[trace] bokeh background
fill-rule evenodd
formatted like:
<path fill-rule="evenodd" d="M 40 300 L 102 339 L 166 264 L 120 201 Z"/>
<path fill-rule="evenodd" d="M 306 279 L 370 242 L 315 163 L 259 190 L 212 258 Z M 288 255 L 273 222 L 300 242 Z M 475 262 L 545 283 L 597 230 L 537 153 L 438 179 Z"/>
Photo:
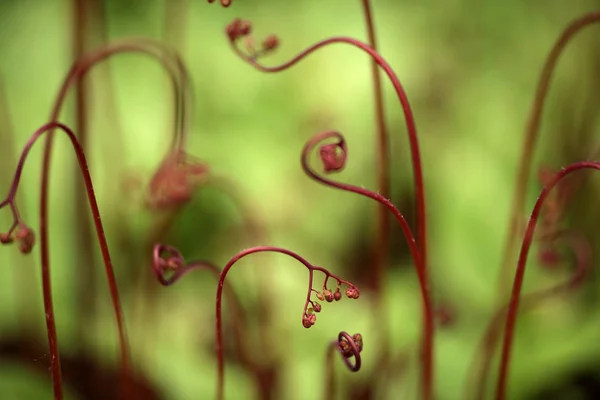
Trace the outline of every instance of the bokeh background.
<path fill-rule="evenodd" d="M 287 72 L 270 76 L 258 72 L 234 56 L 223 29 L 235 16 L 252 20 L 257 40 L 275 32 L 282 41 L 279 50 L 263 62 L 273 66 L 322 38 L 338 35 L 367 38 L 359 0 L 237 1 L 228 9 L 201 0 L 0 1 L 0 72 L 2 100 L 0 114 L 0 193 L 7 193 L 18 155 L 30 134 L 47 121 L 58 90 L 76 55 L 77 37 L 88 51 L 118 38 L 149 37 L 178 50 L 189 69 L 195 98 L 188 151 L 236 185 L 237 201 L 214 187 L 201 188 L 170 224 L 144 206 L 144 189 L 170 144 L 174 106 L 171 84 L 158 63 L 141 55 L 118 55 L 94 69 L 87 81 L 87 154 L 118 276 L 134 364 L 146 387 L 162 399 L 209 399 L 215 395 L 216 369 L 213 341 L 215 278 L 206 272 L 193 273 L 168 289 L 154 282 L 148 260 L 151 241 L 158 240 L 178 247 L 188 259 L 207 259 L 223 266 L 232 255 L 248 245 L 269 244 L 286 247 L 363 288 L 360 300 L 325 304 L 315 326 L 306 331 L 299 321 L 307 283 L 306 269 L 282 256 L 259 256 L 241 261 L 226 282 L 238 292 L 249 320 L 248 338 L 261 362 L 278 366 L 272 398 L 309 399 L 322 397 L 325 375 L 325 349 L 341 330 L 364 334 L 363 370 L 351 376 L 337 359 L 338 398 L 357 398 L 358 389 L 373 386 L 368 398 L 418 398 L 417 346 L 420 329 L 420 305 L 417 281 L 404 239 L 395 225 L 383 296 L 385 308 L 378 313 L 368 284 L 376 211 L 373 201 L 318 185 L 303 174 L 299 162 L 301 147 L 312 134 L 332 128 L 346 134 L 350 151 L 347 167 L 336 179 L 375 189 L 373 96 L 368 57 L 347 45 L 327 47 Z M 555 39 L 570 20 L 600 6 L 593 0 L 506 2 L 463 0 L 410 2 L 375 0 L 373 5 L 381 52 L 401 78 L 415 111 L 421 141 L 428 205 L 431 270 L 435 303 L 450 316 L 436 333 L 436 398 L 464 399 L 475 347 L 497 304 L 498 276 L 524 128 L 541 66 Z M 57 135 L 52 167 L 51 212 L 52 285 L 67 398 L 99 398 L 100 389 L 117 385 L 118 357 L 114 319 L 99 253 L 88 217 L 74 206 L 80 180 L 68 139 Z M 520 314 L 510 380 L 510 399 L 585 399 L 598 397 L 600 382 L 600 303 L 597 274 L 593 272 L 577 292 L 553 298 L 534 310 Z M 3 277 L 0 287 L 0 388 L 3 399 L 35 399 L 52 397 L 39 268 L 39 246 L 26 257 L 14 245 L 0 248 Z M 600 104 L 600 27 L 592 27 L 579 34 L 561 58 L 549 97 L 534 165 L 557 169 L 571 162 L 591 158 L 600 146 L 597 109 Z M 413 183 L 403 116 L 391 86 L 384 78 L 387 116 L 392 145 L 393 200 L 414 225 Z M 592 179 L 580 188 L 565 216 L 564 226 L 583 234 L 593 247 L 598 243 L 597 183 Z M 37 230 L 42 145 L 37 145 L 29 157 L 18 197 L 25 221 Z M 254 380 L 230 356 L 227 363 L 226 388 L 228 399 L 259 399 Z M 550 271 L 541 267 L 533 252 L 523 291 L 545 288 L 569 277 L 569 261 Z M 240 200 L 267 236 L 262 238 L 244 236 Z M 71 95 L 60 119 L 68 124 L 75 122 L 75 96 Z M 396 367 L 384 371 L 376 359 L 383 350 L 393 355 Z M 530 209 L 541 186 L 532 179 L 526 208 Z M 83 28 L 77 28 L 75 7 L 85 5 Z M 382 329 L 389 333 L 392 342 L 385 350 L 378 341 Z M 1 231 L 11 226 L 9 209 L 0 214 Z M 372 377 L 390 373 L 385 385 Z"/>

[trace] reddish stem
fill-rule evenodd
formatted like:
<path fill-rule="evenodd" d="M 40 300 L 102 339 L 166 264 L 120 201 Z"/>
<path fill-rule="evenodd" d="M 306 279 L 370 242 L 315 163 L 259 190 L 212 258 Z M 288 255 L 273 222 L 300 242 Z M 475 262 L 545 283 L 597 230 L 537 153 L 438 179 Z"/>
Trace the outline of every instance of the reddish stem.
<path fill-rule="evenodd" d="M 242 251 L 232 257 L 223 269 L 220 275 L 217 287 L 216 302 L 216 325 L 215 332 L 216 348 L 218 368 L 217 395 L 218 400 L 224 399 L 224 371 L 225 367 L 223 351 L 222 312 L 222 293 L 226 277 L 229 271 L 237 261 L 251 254 L 263 252 L 273 252 L 283 254 L 293 258 L 300 262 L 308 269 L 309 273 L 308 289 L 306 299 L 303 310 L 302 318 L 304 324 L 309 314 L 308 310 L 309 304 L 313 304 L 310 298 L 313 291 L 313 275 L 316 270 L 324 273 L 326 278 L 323 287 L 326 288 L 328 278 L 335 279 L 338 283 L 338 288 L 340 284 L 345 284 L 351 289 L 355 290 L 358 298 L 358 289 L 351 283 L 342 279 L 323 268 L 311 264 L 306 260 L 297 254 L 289 250 L 277 247 L 269 246 L 257 246 Z"/>
<path fill-rule="evenodd" d="M 85 184 L 86 191 L 103 259 L 118 329 L 119 342 L 121 354 L 121 365 L 126 374 L 130 373 L 129 355 L 123 315 L 114 271 L 96 199 L 92 182 L 84 152 L 75 135 L 68 127 L 60 123 L 52 122 L 41 127 L 29 139 L 22 152 L 7 199 L 0 204 L 0 208 L 12 203 L 17 191 L 25 161 L 32 147 L 38 138 L 45 133 L 49 133 L 57 127 L 67 134 L 72 143 Z M 45 314 L 46 312 L 46 324 L 48 335 L 51 369 L 55 400 L 63 398 L 59 351 L 52 297 L 50 270 L 50 263 L 47 253 L 42 252 L 42 280 Z M 48 230 L 48 216 L 44 213 L 41 218 L 41 226 Z M 41 241 L 42 248 L 48 248 L 48 235 L 43 235 Z"/>
<path fill-rule="evenodd" d="M 307 143 L 302 152 L 301 162 L 304 172 L 313 179 L 327 186 L 354 193 L 373 199 L 388 209 L 399 223 L 406 239 L 414 262 L 419 281 L 422 299 L 423 315 L 422 369 L 423 398 L 432 399 L 434 341 L 434 311 L 431 299 L 430 292 L 423 265 L 421 255 L 409 225 L 401 212 L 394 206 L 392 202 L 378 193 L 356 186 L 327 179 L 314 171 L 310 166 L 309 155 L 319 142 L 329 139 L 337 139 L 336 145 L 341 152 L 339 156 L 340 164 L 336 164 L 336 168 L 329 171 L 338 171 L 343 168 L 347 155 L 347 146 L 343 137 L 339 132 L 329 131 L 314 135 Z"/>
<path fill-rule="evenodd" d="M 558 295 L 570 292 L 578 288 L 590 271 L 591 263 L 591 248 L 589 244 L 584 238 L 569 235 L 557 238 L 558 242 L 566 241 L 575 255 L 577 262 L 577 267 L 569 279 L 552 287 L 528 294 L 523 297 L 521 307 L 529 311 L 544 301 Z M 474 377 L 471 383 L 467 385 L 466 390 L 475 389 L 473 398 L 483 400 L 491 367 L 492 358 L 502 333 L 502 325 L 505 320 L 508 305 L 498 310 L 491 319 L 486 329 L 472 363 L 470 376 Z"/>
<path fill-rule="evenodd" d="M 511 210 L 510 224 L 500 270 L 499 285 L 499 296 L 504 296 L 511 271 L 511 264 L 514 257 L 515 246 L 521 230 L 521 216 L 525 203 L 526 189 L 530 178 L 533 154 L 539 133 L 542 113 L 554 70 L 560 56 L 572 38 L 585 27 L 600 21 L 600 12 L 591 12 L 571 22 L 565 29 L 555 43 L 545 62 L 542 72 L 539 79 L 534 99 L 525 131 L 523 148 L 518 169 Z"/>
<path fill-rule="evenodd" d="M 558 172 L 543 188 L 535 204 L 525 231 L 517 266 L 510 302 L 508 308 L 507 317 L 505 325 L 503 346 L 499 373 L 499 377 L 496 388 L 496 400 L 502 400 L 506 399 L 507 384 L 512 346 L 516 325 L 516 321 L 524 275 L 528 256 L 538 219 L 544 202 L 553 188 L 566 176 L 576 171 L 584 169 L 589 169 L 600 170 L 600 163 L 592 162 L 580 162 L 572 164 Z"/>
<path fill-rule="evenodd" d="M 371 59 L 371 68 L 375 106 L 375 115 L 377 138 L 377 146 L 375 160 L 378 192 L 384 197 L 390 199 L 391 197 L 390 184 L 389 139 L 385 121 L 385 115 L 383 101 L 383 95 L 381 78 L 377 62 Z M 384 271 L 389 261 L 389 239 L 390 223 L 388 211 L 384 206 L 378 206 L 377 226 L 375 240 L 375 249 L 372 268 L 375 286 L 375 293 L 379 293 L 376 299 L 381 300 L 380 292 L 383 279 Z M 369 46 L 377 53 L 377 44 L 373 18 L 371 7 L 370 0 L 361 0 L 366 23 Z M 421 233 L 417 231 L 417 236 Z"/>

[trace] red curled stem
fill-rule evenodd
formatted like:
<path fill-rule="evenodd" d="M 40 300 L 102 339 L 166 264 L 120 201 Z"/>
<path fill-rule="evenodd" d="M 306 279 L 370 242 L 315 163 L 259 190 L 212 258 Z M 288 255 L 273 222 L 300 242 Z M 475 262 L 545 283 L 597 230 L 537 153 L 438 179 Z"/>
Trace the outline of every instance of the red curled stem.
<path fill-rule="evenodd" d="M 536 202 L 532 212 L 524 234 L 513 285 L 512 293 L 508 308 L 505 326 L 501 360 L 499 370 L 499 376 L 496 388 L 496 400 L 504 400 L 506 397 L 508 376 L 512 346 L 516 325 L 517 314 L 520 300 L 520 296 L 529 252 L 533 239 L 538 219 L 543 205 L 551 190 L 565 177 L 574 172 L 585 169 L 589 169 L 600 170 L 600 163 L 594 162 L 578 162 L 561 169 L 543 188 Z"/>
<path fill-rule="evenodd" d="M 25 161 L 31 149 L 38 138 L 45 133 L 49 134 L 54 129 L 59 128 L 68 136 L 72 143 L 85 184 L 86 191 L 102 255 L 116 319 L 121 360 L 121 364 L 126 377 L 130 376 L 129 352 L 126 335 L 123 314 L 113 267 L 92 182 L 84 152 L 77 140 L 76 136 L 67 126 L 57 122 L 51 122 L 38 129 L 27 142 L 21 154 L 7 199 L 0 204 L 0 208 L 12 203 L 20 181 Z M 63 395 L 59 351 L 52 297 L 49 256 L 47 252 L 42 252 L 42 282 L 47 331 L 48 335 L 50 358 L 50 366 L 53 382 L 54 396 L 56 400 L 62 399 Z M 48 229 L 48 214 L 42 213 L 41 225 L 44 229 Z M 42 248 L 48 248 L 48 235 L 42 235 Z"/>
<path fill-rule="evenodd" d="M 591 12 L 571 22 L 565 29 L 555 43 L 545 62 L 538 83 L 525 131 L 523 148 L 517 173 L 514 195 L 511 207 L 511 218 L 500 271 L 499 288 L 500 296 L 504 295 L 512 261 L 517 238 L 520 234 L 521 213 L 524 209 L 526 190 L 530 177 L 531 166 L 534 158 L 533 154 L 539 133 L 539 129 L 543 110 L 554 71 L 559 58 L 568 44 L 575 35 L 589 25 L 600 22 L 600 12 Z"/>
<path fill-rule="evenodd" d="M 355 338 L 344 331 L 343 331 L 338 334 L 337 340 L 330 343 L 328 347 L 327 354 L 326 368 L 327 374 L 324 398 L 326 400 L 335 399 L 335 378 L 333 357 L 336 352 L 340 354 L 348 370 L 352 372 L 357 372 L 360 370 L 362 363 L 360 354 L 363 347 L 361 335 L 354 335 L 360 337 L 360 341 L 358 344 Z M 350 361 L 353 356 L 354 358 L 354 362 Z"/>
<path fill-rule="evenodd" d="M 544 301 L 555 296 L 573 291 L 578 288 L 590 271 L 591 263 L 591 248 L 588 242 L 582 237 L 578 237 L 572 234 L 567 235 L 563 234 L 555 241 L 566 242 L 576 257 L 577 265 L 573 274 L 565 281 L 549 288 L 526 294 L 521 301 L 521 309 L 531 310 Z M 483 400 L 491 366 L 492 358 L 501 335 L 502 323 L 505 321 L 508 305 L 496 312 L 490 321 L 483 336 L 473 360 L 470 374 L 473 378 L 472 385 L 467 385 L 466 390 L 474 389 L 474 394 L 472 398 Z"/>
<path fill-rule="evenodd" d="M 349 37 L 333 37 L 320 41 L 304 50 L 288 61 L 277 66 L 267 67 L 257 62 L 256 58 L 246 55 L 236 45 L 236 41 L 231 41 L 232 48 L 237 55 L 261 72 L 270 73 L 280 72 L 290 68 L 321 48 L 331 44 L 340 43 L 345 43 L 360 49 L 369 55 L 376 64 L 383 69 L 393 86 L 403 110 L 409 139 L 415 187 L 415 197 L 417 212 L 417 242 L 423 255 L 423 262 L 425 273 L 427 264 L 426 237 L 426 212 L 422 164 L 415 120 L 408 98 L 400 81 L 395 73 L 385 59 L 372 48 L 365 43 Z"/>
<path fill-rule="evenodd" d="M 432 395 L 433 362 L 434 312 L 427 280 L 422 262 L 422 258 L 409 225 L 403 215 L 390 200 L 375 192 L 353 185 L 330 180 L 320 175 L 310 166 L 309 155 L 319 142 L 330 139 L 337 139 L 336 144 L 343 154 L 344 161 L 347 154 L 347 146 L 343 135 L 334 131 L 328 131 L 314 135 L 305 145 L 302 152 L 301 161 L 304 172 L 313 179 L 327 186 L 354 193 L 373 199 L 389 210 L 393 215 L 399 224 L 407 241 L 411 255 L 413 259 L 419 281 L 422 299 L 423 315 L 422 370 L 424 398 L 430 399 Z"/>
<path fill-rule="evenodd" d="M 345 284 L 357 291 L 356 287 L 351 283 L 340 278 L 321 267 L 315 266 L 310 263 L 305 259 L 294 252 L 282 248 L 270 246 L 257 246 L 242 251 L 231 258 L 221 272 L 217 286 L 216 303 L 216 323 L 215 332 L 216 348 L 218 368 L 217 395 L 218 400 L 224 399 L 224 371 L 225 365 L 224 361 L 223 348 L 222 315 L 222 297 L 223 289 L 226 277 L 230 269 L 241 259 L 252 254 L 264 252 L 271 252 L 283 254 L 293 258 L 305 266 L 309 272 L 309 276 L 308 289 L 303 311 L 303 321 L 307 317 L 309 304 L 311 304 L 310 298 L 313 291 L 312 287 L 313 283 L 313 275 L 315 271 L 319 271 L 325 274 L 326 278 L 332 278 L 336 280 L 341 284 Z"/>

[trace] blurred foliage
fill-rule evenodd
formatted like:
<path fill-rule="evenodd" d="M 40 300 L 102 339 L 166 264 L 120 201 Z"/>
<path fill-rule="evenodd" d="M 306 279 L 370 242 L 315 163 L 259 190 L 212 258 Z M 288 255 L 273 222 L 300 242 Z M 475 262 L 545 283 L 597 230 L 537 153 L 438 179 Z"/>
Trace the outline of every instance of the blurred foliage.
<path fill-rule="evenodd" d="M 228 10 L 204 1 L 104 0 L 105 38 L 99 21 L 90 22 L 89 49 L 105 41 L 132 36 L 165 40 L 180 52 L 190 72 L 196 100 L 189 152 L 207 162 L 213 171 L 233 179 L 268 231 L 269 244 L 287 247 L 344 278 L 364 280 L 370 248 L 376 209 L 372 201 L 317 185 L 303 175 L 298 161 L 304 141 L 319 130 L 336 129 L 346 134 L 350 151 L 348 166 L 338 179 L 374 189 L 373 105 L 368 58 L 349 46 L 336 45 L 320 51 L 288 72 L 272 75 L 259 73 L 235 57 L 222 30 L 235 16 L 252 20 L 257 39 L 276 32 L 281 40 L 281 49 L 264 61 L 273 66 L 322 38 L 340 34 L 365 39 L 365 28 L 359 0 L 237 1 Z M 404 83 L 418 121 L 427 190 L 432 274 L 435 298 L 455 311 L 456 321 L 436 334 L 436 393 L 439 400 L 461 398 L 475 347 L 494 309 L 498 274 L 524 127 L 540 68 L 557 35 L 570 20 L 600 5 L 595 0 L 506 2 L 464 0 L 415 2 L 374 0 L 373 4 L 380 49 Z M 119 55 L 95 69 L 88 81 L 90 94 L 88 158 L 119 279 L 135 365 L 167 399 L 211 398 L 215 392 L 216 373 L 213 342 L 215 280 L 204 273 L 192 274 L 174 287 L 140 292 L 140 282 L 150 277 L 145 244 L 153 217 L 144 209 L 140 192 L 167 149 L 172 132 L 173 94 L 168 80 L 158 64 L 140 55 Z M 313 329 L 303 329 L 299 319 L 306 288 L 306 270 L 279 255 L 243 260 L 228 280 L 245 300 L 250 318 L 255 318 L 257 292 L 266 286 L 273 323 L 266 330 L 268 347 L 282 360 L 278 393 L 284 399 L 316 399 L 322 394 L 326 346 L 342 330 L 364 334 L 363 370 L 353 376 L 337 365 L 341 389 L 377 371 L 378 331 L 389 325 L 393 354 L 409 353 L 408 368 L 394 377 L 394 385 L 376 398 L 414 398 L 418 392 L 416 354 L 420 324 L 418 287 L 403 237 L 395 227 L 392 248 L 394 256 L 385 287 L 386 321 L 374 321 L 373 294 L 365 291 L 360 299 L 326 306 Z M 19 150 L 32 132 L 47 121 L 56 93 L 72 62 L 73 20 L 72 1 L 1 1 L 0 6 L 0 67 L 7 113 L 2 116 L 0 188 L 8 188 Z M 570 387 L 573 376 L 582 372 L 600 385 L 600 303 L 596 273 L 578 294 L 559 298 L 519 317 L 510 382 L 510 398 L 524 399 L 569 389 L 564 398 L 591 398 Z M 73 212 L 74 160 L 68 140 L 58 135 L 53 158 L 51 200 L 51 236 L 54 298 L 61 351 L 66 355 L 90 354 L 103 365 L 116 365 L 116 332 L 99 254 L 93 254 L 98 286 L 97 308 L 83 322 L 77 312 L 78 234 L 79 216 Z M 590 157 L 590 149 L 598 147 L 599 26 L 578 34 L 561 59 L 550 94 L 534 165 L 560 166 Z M 188 258 L 209 259 L 221 265 L 248 243 L 241 232 L 242 219 L 233 201 L 215 190 L 202 189 L 167 231 L 157 232 L 163 241 L 179 247 Z M 0 249 L 5 278 L 0 289 L 0 341 L 28 332 L 41 350 L 46 346 L 37 247 L 31 256 L 21 256 L 14 247 Z M 412 220 L 412 177 L 403 117 L 391 86 L 384 79 L 387 115 L 392 139 L 394 199 Z M 51 395 L 51 383 L 44 368 L 34 374 L 29 366 L 49 362 L 42 350 L 35 358 L 0 358 L 0 386 L 3 398 L 28 399 Z M 569 212 L 569 226 L 585 233 L 595 248 L 598 243 L 597 179 L 589 179 Z M 27 223 L 38 229 L 39 176 L 43 146 L 37 145 L 29 158 L 18 197 Z M 252 378 L 232 362 L 226 369 L 226 393 L 232 399 L 255 398 Z M 567 271 L 550 273 L 539 267 L 532 251 L 524 292 L 549 286 L 566 277 Z M 181 7 L 183 18 L 171 24 L 179 30 L 171 36 L 166 21 L 169 7 Z M 60 120 L 73 123 L 73 95 Z M 541 187 L 537 183 L 530 185 L 528 209 Z M 7 209 L 0 214 L 1 231 L 11 222 Z"/>

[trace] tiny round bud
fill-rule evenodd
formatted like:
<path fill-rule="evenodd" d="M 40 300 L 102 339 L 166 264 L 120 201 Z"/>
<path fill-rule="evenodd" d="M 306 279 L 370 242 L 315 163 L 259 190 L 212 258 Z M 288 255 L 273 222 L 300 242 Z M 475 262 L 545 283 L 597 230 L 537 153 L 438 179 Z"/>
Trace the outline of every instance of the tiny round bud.
<path fill-rule="evenodd" d="M 307 310 L 307 314 L 309 315 L 313 314 L 314 311 L 312 307 L 309 307 Z"/>
<path fill-rule="evenodd" d="M 320 292 L 318 292 L 317 291 L 316 296 L 319 300 L 324 301 L 325 299 L 324 295 Z"/>
<path fill-rule="evenodd" d="M 316 315 L 312 314 L 308 315 L 305 315 L 303 319 L 303 325 L 305 328 L 309 328 L 315 324 L 316 320 Z"/>
<path fill-rule="evenodd" d="M 346 153 L 340 144 L 336 143 L 332 143 L 321 146 L 319 151 L 319 155 L 325 171 L 327 173 L 340 171 L 344 168 L 346 160 Z"/>
<path fill-rule="evenodd" d="M 339 287 L 334 293 L 334 299 L 335 301 L 339 301 L 341 298 L 341 293 L 339 289 Z"/>
<path fill-rule="evenodd" d="M 353 339 L 359 350 L 359 352 L 363 350 L 363 342 L 362 335 L 359 333 L 353 335 Z"/>
<path fill-rule="evenodd" d="M 278 37 L 274 35 L 270 35 L 263 41 L 262 45 L 263 51 L 268 52 L 275 50 L 279 45 L 279 41 Z"/>
<path fill-rule="evenodd" d="M 0 235 L 0 243 L 4 244 L 8 244 L 13 242 L 14 239 L 13 236 L 8 233 L 3 233 L 1 234 Z"/>
<path fill-rule="evenodd" d="M 241 21 L 239 25 L 238 36 L 239 37 L 247 36 L 251 34 L 252 30 L 252 25 L 250 21 L 244 20 L 242 21 Z"/>
<path fill-rule="evenodd" d="M 320 303 L 315 302 L 314 305 L 314 311 L 318 313 L 321 312 L 322 307 Z"/>
<path fill-rule="evenodd" d="M 15 234 L 16 239 L 20 242 L 19 248 L 23 254 L 29 254 L 32 250 L 35 243 L 35 234 L 32 229 L 27 226 L 23 224 L 20 224 Z"/>
<path fill-rule="evenodd" d="M 324 297 L 327 302 L 331 302 L 334 300 L 334 296 L 332 292 L 328 289 L 325 289 L 323 292 Z"/>
<path fill-rule="evenodd" d="M 348 287 L 345 292 L 345 293 L 348 298 L 354 299 L 358 299 L 360 294 L 357 288 L 355 287 Z"/>

